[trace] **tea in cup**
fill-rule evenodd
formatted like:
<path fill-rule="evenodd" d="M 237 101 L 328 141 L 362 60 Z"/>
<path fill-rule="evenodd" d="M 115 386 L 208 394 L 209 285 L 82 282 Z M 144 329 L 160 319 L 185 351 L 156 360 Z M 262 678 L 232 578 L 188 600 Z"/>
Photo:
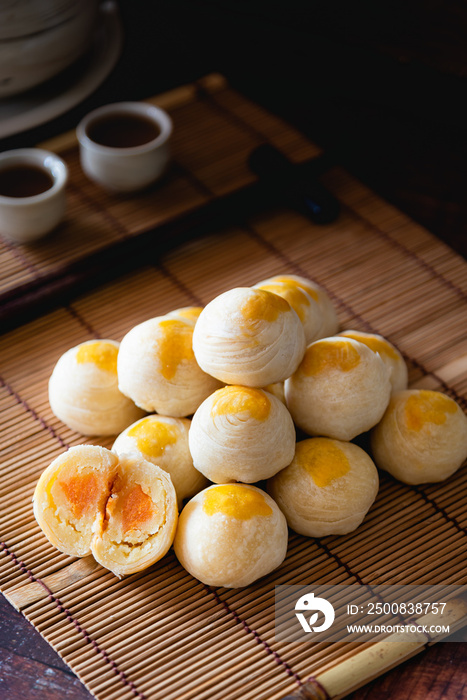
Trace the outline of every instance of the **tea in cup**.
<path fill-rule="evenodd" d="M 62 219 L 66 209 L 65 188 L 68 176 L 68 171 L 65 162 L 55 154 L 39 148 L 23 148 L 0 153 L 0 234 L 14 243 L 28 243 L 41 237 L 53 230 Z"/>
<path fill-rule="evenodd" d="M 172 121 L 167 113 L 155 106 L 142 102 L 122 102 L 103 106 L 91 112 L 78 124 L 77 135 L 80 146 L 80 155 L 81 167 L 89 179 L 109 190 L 119 192 L 130 192 L 145 188 L 161 177 L 169 161 L 169 142 L 172 131 Z"/>

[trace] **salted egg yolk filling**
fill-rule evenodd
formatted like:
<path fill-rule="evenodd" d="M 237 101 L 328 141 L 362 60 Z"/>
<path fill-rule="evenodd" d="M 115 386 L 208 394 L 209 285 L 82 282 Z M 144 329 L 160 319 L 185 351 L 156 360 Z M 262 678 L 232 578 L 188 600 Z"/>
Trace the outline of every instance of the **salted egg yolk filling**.
<path fill-rule="evenodd" d="M 282 312 L 290 311 L 290 305 L 284 298 L 270 292 L 259 289 L 255 289 L 253 294 L 249 296 L 240 306 L 240 312 L 247 327 L 251 325 L 253 326 L 259 321 L 274 322 Z"/>
<path fill-rule="evenodd" d="M 161 482 L 150 490 L 144 485 L 124 476 L 117 475 L 105 507 L 105 515 L 102 527 L 102 539 L 117 546 L 135 547 L 143 544 L 160 530 L 165 521 L 165 491 Z"/>
<path fill-rule="evenodd" d="M 258 491 L 236 484 L 224 484 L 209 489 L 205 494 L 203 504 L 203 510 L 207 515 L 212 516 L 216 514 L 220 514 L 241 520 L 248 520 L 257 516 L 268 516 L 272 514 L 272 509 L 266 501 L 263 495 Z"/>
<path fill-rule="evenodd" d="M 387 341 L 372 334 L 363 334 L 356 331 L 344 331 L 341 335 L 345 337 L 351 338 L 369 347 L 373 352 L 377 352 L 381 355 L 385 355 L 393 360 L 397 360 L 399 356 L 394 348 Z"/>

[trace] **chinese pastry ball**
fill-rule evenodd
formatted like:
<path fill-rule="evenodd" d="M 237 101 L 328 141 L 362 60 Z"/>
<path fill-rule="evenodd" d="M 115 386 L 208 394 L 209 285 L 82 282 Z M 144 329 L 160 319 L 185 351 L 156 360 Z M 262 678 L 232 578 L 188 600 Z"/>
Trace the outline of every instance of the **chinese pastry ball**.
<path fill-rule="evenodd" d="M 319 340 L 309 345 L 302 361 L 295 374 L 285 382 L 285 393 L 287 406 L 297 426 L 310 435 L 324 436 L 342 440 L 351 440 L 359 434 L 368 430 L 379 422 L 388 404 L 391 390 L 390 371 L 379 355 L 363 344 L 350 338 L 333 337 Z"/>
<path fill-rule="evenodd" d="M 194 325 L 192 321 L 178 317 L 161 316 L 146 321 L 132 328 L 122 339 L 118 360 L 118 378 L 120 391 L 131 399 L 139 406 L 149 412 L 155 412 L 169 416 L 180 417 L 192 414 L 205 398 L 219 387 L 220 383 L 199 368 L 193 352 L 192 341 Z"/>
<path fill-rule="evenodd" d="M 193 346 L 196 358 L 201 368 L 224 383 L 258 387 L 282 381 L 293 373 L 301 360 L 305 349 L 305 339 L 302 325 L 296 313 L 285 299 L 273 293 L 253 288 L 236 288 L 219 295 L 207 305 L 200 314 L 193 333 Z"/>
<path fill-rule="evenodd" d="M 322 337 L 333 335 L 338 331 L 338 323 L 334 308 L 327 294 L 318 286 L 306 279 L 296 276 L 288 276 L 280 275 L 265 280 L 256 284 L 254 288 L 262 289 L 279 295 L 288 301 L 299 317 L 303 325 L 307 345 L 308 344 Z"/>
<path fill-rule="evenodd" d="M 288 532 L 286 519 L 274 501 L 265 492 L 251 485 L 239 484 L 213 485 L 199 493 L 187 503 L 180 516 L 174 544 L 174 551 L 182 566 L 193 576 L 207 585 L 234 588 L 247 586 L 278 567 L 285 558 L 288 541 Z"/>
<path fill-rule="evenodd" d="M 189 445 L 195 467 L 214 483 L 238 481 L 250 483 L 268 478 L 289 464 L 294 454 L 296 437 L 294 424 L 289 412 L 279 399 L 260 389 L 231 385 L 218 390 L 204 401 L 194 414 L 189 433 Z"/>
<path fill-rule="evenodd" d="M 345 337 L 352 338 L 366 345 L 372 350 L 379 353 L 383 361 L 391 370 L 390 380 L 393 391 L 399 391 L 407 389 L 408 381 L 408 371 L 407 366 L 399 350 L 386 339 L 380 335 L 376 334 L 372 334 L 354 330 L 345 330 L 338 335 Z"/>
<path fill-rule="evenodd" d="M 144 415 L 143 411 L 134 404 L 129 398 L 119 391 L 117 376 L 117 360 L 119 352 L 119 343 L 112 340 L 91 340 L 72 348 L 62 355 L 55 366 L 49 381 L 49 401 L 53 413 L 70 428 L 85 435 L 116 435 L 133 422 Z"/>
<path fill-rule="evenodd" d="M 364 450 L 352 443 L 326 438 L 311 438 L 297 443 L 295 455 L 291 464 L 268 481 L 268 491 L 284 514 L 290 527 L 298 533 L 312 537 L 319 537 L 349 533 L 356 529 L 361 523 L 376 497 L 379 485 L 378 472 L 373 462 Z"/>
<path fill-rule="evenodd" d="M 439 392 L 426 390 L 406 390 L 394 394 L 381 421 L 372 431 L 371 444 L 373 454 L 376 464 L 404 483 L 413 484 L 442 481 L 452 475 L 462 464 L 467 457 L 467 418 L 456 402 L 449 397 Z"/>
<path fill-rule="evenodd" d="M 189 450 L 188 439 L 190 420 L 183 418 L 175 418 L 156 415 L 151 415 L 143 418 L 132 425 L 120 434 L 114 443 L 112 449 L 116 454 L 135 453 L 164 470 L 170 475 L 177 495 L 178 505 L 181 509 L 183 499 L 190 498 L 208 485 L 208 481 L 193 465 L 193 460 Z"/>
<path fill-rule="evenodd" d="M 38 523 L 46 536 L 53 545 L 68 555 L 81 557 L 92 553 L 97 561 L 117 575 L 129 574 L 146 568 L 161 558 L 171 546 L 175 532 L 178 515 L 175 492 L 169 476 L 165 472 L 139 457 L 131 455 L 118 456 L 102 447 L 87 445 L 73 447 L 53 461 L 40 477 L 34 493 L 34 513 Z"/>

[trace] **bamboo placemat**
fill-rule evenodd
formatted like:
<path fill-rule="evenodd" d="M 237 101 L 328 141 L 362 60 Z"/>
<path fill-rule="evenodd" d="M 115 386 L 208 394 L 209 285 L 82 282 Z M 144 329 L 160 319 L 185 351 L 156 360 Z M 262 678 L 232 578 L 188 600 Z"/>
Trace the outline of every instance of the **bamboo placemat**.
<path fill-rule="evenodd" d="M 51 284 L 54 295 L 78 276 L 91 276 L 92 270 L 87 261 L 114 248 L 123 247 L 125 260 L 128 265 L 127 249 L 131 244 L 131 240 L 153 231 L 153 240 L 160 245 L 175 234 L 162 226 L 252 183 L 257 179 L 247 165 L 247 157 L 253 148 L 264 142 L 273 144 L 287 155 L 292 162 L 301 162 L 319 154 L 319 149 L 290 126 L 233 91 L 222 76 L 214 74 L 149 100 L 169 112 L 174 123 L 171 166 L 163 180 L 145 192 L 127 195 L 116 195 L 106 192 L 90 182 L 82 172 L 79 161 L 79 151 L 74 130 L 45 142 L 41 146 L 59 154 L 68 165 L 70 178 L 67 187 L 67 211 L 65 220 L 56 231 L 46 238 L 27 246 L 17 246 L 0 237 L 0 322 L 8 304 L 15 304 L 14 311 L 21 307 L 21 299 L 28 305 L 39 290 Z M 102 267 L 103 258 L 96 257 Z"/>
<path fill-rule="evenodd" d="M 380 492 L 363 525 L 353 534 L 316 540 L 291 534 L 288 556 L 279 569 L 245 590 L 212 589 L 197 582 L 182 569 L 172 553 L 146 572 L 119 580 L 88 558 L 74 561 L 50 547 L 32 517 L 31 497 L 40 472 L 63 450 L 84 440 L 53 417 L 47 399 L 47 381 L 57 359 L 67 348 L 95 336 L 120 339 L 132 326 L 148 318 L 190 304 L 203 305 L 229 287 L 249 285 L 271 275 L 286 272 L 310 277 L 325 287 L 335 303 L 342 327 L 380 332 L 400 348 L 409 364 L 411 386 L 441 389 L 467 408 L 466 263 L 438 240 L 338 168 L 326 175 L 326 184 L 342 203 L 342 214 L 334 224 L 319 227 L 290 209 L 274 209 L 237 222 L 177 248 L 160 259 L 146 257 L 145 266 L 9 333 L 0 338 L 1 391 L 0 396 L 2 460 L 0 490 L 0 526 L 2 534 L 0 576 L 3 591 L 62 656 L 99 700 L 136 698 L 179 700 L 278 700 L 289 693 L 308 692 L 307 698 L 323 698 L 319 680 L 334 698 L 343 695 L 424 648 L 423 642 L 382 656 L 374 645 L 277 643 L 274 637 L 274 584 L 353 583 L 464 584 L 467 515 L 465 467 L 441 485 L 406 486 L 381 473 Z M 128 221 L 119 209 L 110 214 L 127 236 Z M 112 439 L 88 440 L 110 447 Z M 235 124 L 244 117 L 236 113 Z"/>

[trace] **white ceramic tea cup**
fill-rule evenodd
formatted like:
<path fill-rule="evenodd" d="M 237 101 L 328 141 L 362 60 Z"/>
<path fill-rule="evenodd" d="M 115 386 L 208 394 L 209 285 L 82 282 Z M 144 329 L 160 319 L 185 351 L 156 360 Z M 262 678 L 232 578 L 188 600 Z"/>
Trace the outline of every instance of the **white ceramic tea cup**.
<path fill-rule="evenodd" d="M 165 170 L 170 158 L 170 138 L 172 131 L 172 122 L 168 114 L 160 108 L 144 102 L 122 102 L 105 105 L 94 110 L 84 117 L 78 125 L 76 132 L 80 147 L 80 160 L 82 169 L 89 179 L 109 190 L 117 192 L 130 192 L 142 189 L 159 179 Z M 116 119 L 136 120 L 131 130 L 137 127 L 137 120 L 145 121 L 154 127 L 153 137 L 137 145 L 124 145 L 125 134 L 123 129 L 119 139 L 105 143 L 94 135 L 97 127 L 105 134 L 106 119 L 109 124 Z"/>
<path fill-rule="evenodd" d="M 8 182 L 11 173 L 20 169 L 25 169 L 27 175 L 28 169 L 36 169 L 44 174 L 45 185 L 43 189 L 36 194 L 23 195 L 17 192 L 13 195 L 8 188 L 0 190 L 0 234 L 14 243 L 28 243 L 40 238 L 54 229 L 64 216 L 66 205 L 65 188 L 68 177 L 68 170 L 64 161 L 54 153 L 38 148 L 21 148 L 0 153 L 0 178 Z"/>

